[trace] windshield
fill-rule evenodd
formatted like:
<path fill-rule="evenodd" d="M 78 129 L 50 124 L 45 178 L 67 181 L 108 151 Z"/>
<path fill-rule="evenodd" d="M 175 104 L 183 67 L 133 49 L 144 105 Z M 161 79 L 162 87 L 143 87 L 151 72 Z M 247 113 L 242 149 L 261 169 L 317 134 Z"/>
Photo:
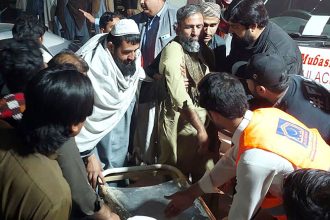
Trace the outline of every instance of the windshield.
<path fill-rule="evenodd" d="M 265 0 L 265 4 L 268 11 L 270 17 L 272 21 L 276 23 L 280 26 L 286 31 L 290 34 L 294 33 L 299 35 L 303 34 L 305 28 L 308 21 L 315 15 L 321 15 L 326 17 L 320 19 L 325 19 L 324 25 L 320 28 L 323 28 L 319 34 L 318 31 L 312 32 L 307 35 L 322 35 L 330 37 L 330 20 L 328 16 L 330 16 L 330 0 Z M 315 28 L 319 27 L 319 23 L 315 23 Z"/>

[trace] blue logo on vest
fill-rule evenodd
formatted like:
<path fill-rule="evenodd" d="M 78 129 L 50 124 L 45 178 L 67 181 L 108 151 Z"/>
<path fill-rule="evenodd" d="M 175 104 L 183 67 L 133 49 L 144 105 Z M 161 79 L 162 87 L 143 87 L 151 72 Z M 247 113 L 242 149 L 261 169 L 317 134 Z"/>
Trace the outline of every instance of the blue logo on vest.
<path fill-rule="evenodd" d="M 299 144 L 306 148 L 308 147 L 309 137 L 309 131 L 291 122 L 284 120 L 280 118 L 278 124 L 277 130 L 276 133 L 278 134 L 286 137 L 293 141 L 294 141 Z"/>

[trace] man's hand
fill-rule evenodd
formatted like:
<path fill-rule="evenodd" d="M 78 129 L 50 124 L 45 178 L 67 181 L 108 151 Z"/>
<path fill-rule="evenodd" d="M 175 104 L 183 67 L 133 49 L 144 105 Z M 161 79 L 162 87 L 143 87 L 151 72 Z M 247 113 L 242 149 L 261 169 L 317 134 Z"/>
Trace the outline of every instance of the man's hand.
<path fill-rule="evenodd" d="M 207 133 L 204 128 L 204 130 L 203 130 L 199 132 L 197 132 L 197 136 L 199 145 L 198 153 L 202 154 L 206 154 L 209 153 L 209 142 L 210 144 L 209 138 Z"/>
<path fill-rule="evenodd" d="M 153 79 L 156 80 L 161 80 L 164 76 L 162 74 L 156 73 L 153 75 Z"/>
<path fill-rule="evenodd" d="M 128 17 L 133 16 L 135 14 L 135 10 L 133 9 L 128 9 L 126 10 L 127 16 Z"/>
<path fill-rule="evenodd" d="M 94 154 L 91 154 L 87 159 L 87 163 L 86 168 L 88 176 L 88 179 L 94 190 L 95 188 L 96 190 L 97 183 L 103 184 L 104 182 L 104 177 L 102 173 L 102 168 L 101 163 L 98 159 Z M 100 183 L 99 179 L 100 177 L 101 181 Z"/>
<path fill-rule="evenodd" d="M 82 219 L 86 220 L 120 220 L 120 217 L 115 213 L 111 211 L 110 207 L 105 204 L 102 204 L 101 209 L 93 214 L 94 215 L 89 216 L 85 218 Z"/>
<path fill-rule="evenodd" d="M 83 13 L 84 16 L 90 23 L 95 24 L 95 20 L 94 16 L 90 14 L 90 13 L 85 11 L 81 9 L 78 10 Z"/>
<path fill-rule="evenodd" d="M 120 217 L 115 213 L 111 213 L 110 215 L 110 219 L 113 220 L 120 220 Z"/>
<path fill-rule="evenodd" d="M 182 192 L 178 192 L 169 196 L 165 196 L 165 198 L 171 200 L 170 202 L 165 209 L 165 216 L 169 218 L 174 217 L 178 215 L 191 206 L 192 206 L 193 203 L 195 199 L 189 192 L 190 191 L 180 191 Z"/>

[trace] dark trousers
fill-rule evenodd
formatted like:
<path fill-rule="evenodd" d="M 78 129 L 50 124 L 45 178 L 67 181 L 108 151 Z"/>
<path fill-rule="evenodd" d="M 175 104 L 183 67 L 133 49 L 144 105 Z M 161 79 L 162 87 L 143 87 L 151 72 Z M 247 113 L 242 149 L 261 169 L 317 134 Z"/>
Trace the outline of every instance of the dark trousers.
<path fill-rule="evenodd" d="M 99 197 L 89 184 L 88 182 L 86 169 L 82 159 L 81 159 L 79 151 L 74 139 L 75 138 L 70 138 L 58 151 L 58 155 L 57 160 L 62 170 L 64 178 L 66 179 L 69 185 L 71 190 L 72 200 L 72 204 L 71 219 L 80 219 L 87 216 L 95 214 L 93 213 L 99 210 L 100 206 L 100 201 Z"/>

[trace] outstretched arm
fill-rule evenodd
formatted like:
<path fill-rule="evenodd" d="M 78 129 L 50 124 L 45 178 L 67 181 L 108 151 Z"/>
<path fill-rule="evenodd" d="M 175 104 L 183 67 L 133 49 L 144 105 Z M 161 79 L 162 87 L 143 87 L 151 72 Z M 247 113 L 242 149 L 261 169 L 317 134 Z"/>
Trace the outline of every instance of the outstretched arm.
<path fill-rule="evenodd" d="M 187 189 L 183 191 L 178 192 L 169 196 L 164 197 L 171 200 L 165 209 L 165 216 L 169 218 L 174 217 L 178 215 L 188 208 L 193 205 L 194 200 L 204 194 L 203 192 L 197 183 Z"/>
<path fill-rule="evenodd" d="M 85 11 L 81 9 L 78 10 L 83 13 L 84 16 L 90 23 L 95 24 L 95 17 L 91 14 L 90 13 Z"/>

